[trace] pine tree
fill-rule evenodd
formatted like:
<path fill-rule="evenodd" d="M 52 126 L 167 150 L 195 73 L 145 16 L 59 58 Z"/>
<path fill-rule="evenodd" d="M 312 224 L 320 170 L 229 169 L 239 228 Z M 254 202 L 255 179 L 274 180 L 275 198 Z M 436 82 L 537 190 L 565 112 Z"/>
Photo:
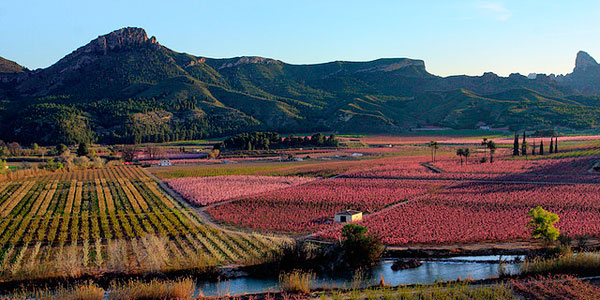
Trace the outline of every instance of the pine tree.
<path fill-rule="evenodd" d="M 519 156 L 519 146 L 518 135 L 515 131 L 515 136 L 513 146 L 513 156 Z"/>
<path fill-rule="evenodd" d="M 553 147 L 554 149 L 553 144 L 553 138 L 551 138 L 551 140 L 549 148 L 549 153 L 552 154 L 553 152 Z"/>
<path fill-rule="evenodd" d="M 77 151 L 77 155 L 80 156 L 85 156 L 89 154 L 89 149 L 87 143 L 82 143 L 84 142 L 80 143 L 78 148 Z"/>
<path fill-rule="evenodd" d="M 526 137 L 526 133 L 525 130 L 523 133 L 523 137 L 521 145 L 522 149 L 521 150 L 521 155 L 525 155 L 526 157 L 527 153 L 527 148 L 526 144 L 527 146 Z"/>
<path fill-rule="evenodd" d="M 540 146 L 539 153 L 540 155 L 544 155 L 544 151 L 543 140 L 540 142 Z"/>
<path fill-rule="evenodd" d="M 559 138 L 555 137 L 554 149 L 554 153 L 558 153 L 558 139 Z"/>

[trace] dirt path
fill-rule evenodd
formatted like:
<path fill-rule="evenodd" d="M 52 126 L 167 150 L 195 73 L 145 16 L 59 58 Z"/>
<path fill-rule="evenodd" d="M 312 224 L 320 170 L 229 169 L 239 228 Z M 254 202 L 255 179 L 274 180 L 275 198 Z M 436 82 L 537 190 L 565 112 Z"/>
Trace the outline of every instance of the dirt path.
<path fill-rule="evenodd" d="M 249 234 L 258 233 L 255 231 L 239 229 L 231 229 L 223 226 L 214 220 L 205 210 L 209 206 L 205 207 L 198 207 L 193 205 L 183 198 L 181 195 L 171 188 L 163 181 L 150 172 L 148 172 L 149 176 L 155 180 L 156 180 L 159 185 L 166 193 L 177 201 L 183 206 L 192 212 L 199 217 L 202 222 L 209 226 L 224 232 L 234 234 Z M 267 236 L 270 236 L 283 239 L 292 239 L 293 237 L 286 235 L 277 234 L 273 233 L 268 233 Z M 258 234 L 266 235 L 262 233 Z"/>

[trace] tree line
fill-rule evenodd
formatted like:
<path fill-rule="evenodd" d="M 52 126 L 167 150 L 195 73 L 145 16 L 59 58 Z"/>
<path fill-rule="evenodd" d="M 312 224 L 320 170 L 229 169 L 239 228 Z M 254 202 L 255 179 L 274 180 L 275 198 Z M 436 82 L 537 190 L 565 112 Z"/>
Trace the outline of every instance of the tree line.
<path fill-rule="evenodd" d="M 537 144 L 534 139 L 534 142 L 530 144 L 527 140 L 526 132 L 523 132 L 522 139 L 521 143 L 519 145 L 519 134 L 515 133 L 513 145 L 513 156 L 527 156 L 529 152 L 528 153 L 528 148 L 532 149 L 531 150 L 530 155 L 545 155 L 545 148 L 543 139 Z M 550 138 L 550 143 L 547 149 L 549 154 L 558 153 L 558 137 L 554 136 Z"/>
<path fill-rule="evenodd" d="M 214 148 L 220 150 L 264 150 L 286 148 L 309 147 L 339 147 L 339 142 L 335 135 L 333 134 L 326 136 L 321 133 L 316 133 L 311 136 L 297 137 L 291 134 L 288 137 L 282 138 L 279 133 L 273 132 L 254 132 L 250 133 L 243 133 L 232 136 L 222 142 L 215 145 Z"/>

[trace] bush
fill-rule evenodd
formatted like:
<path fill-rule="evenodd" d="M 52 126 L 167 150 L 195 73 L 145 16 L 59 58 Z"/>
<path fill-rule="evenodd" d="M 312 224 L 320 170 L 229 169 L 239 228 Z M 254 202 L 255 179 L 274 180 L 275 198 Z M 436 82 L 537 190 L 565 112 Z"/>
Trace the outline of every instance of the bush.
<path fill-rule="evenodd" d="M 555 228 L 553 224 L 559 221 L 559 216 L 555 214 L 547 211 L 539 206 L 529 211 L 528 216 L 531 218 L 528 224 L 533 230 L 532 234 L 534 238 L 539 239 L 544 239 L 548 244 L 554 241 L 558 238 L 560 234 L 559 230 Z"/>
<path fill-rule="evenodd" d="M 90 159 L 85 156 L 78 156 L 80 157 L 75 157 L 73 160 L 73 164 L 78 168 L 83 170 L 86 169 L 90 168 L 91 164 Z"/>
<path fill-rule="evenodd" d="M 92 159 L 92 163 L 93 167 L 97 169 L 102 168 L 105 164 L 105 160 L 97 156 L 94 156 Z"/>
<path fill-rule="evenodd" d="M 342 242 L 341 247 L 343 251 L 343 261 L 352 268 L 366 267 L 370 267 L 378 263 L 381 256 L 383 254 L 384 248 L 378 237 L 367 235 L 367 228 L 363 226 L 355 224 L 347 224 L 342 229 Z"/>

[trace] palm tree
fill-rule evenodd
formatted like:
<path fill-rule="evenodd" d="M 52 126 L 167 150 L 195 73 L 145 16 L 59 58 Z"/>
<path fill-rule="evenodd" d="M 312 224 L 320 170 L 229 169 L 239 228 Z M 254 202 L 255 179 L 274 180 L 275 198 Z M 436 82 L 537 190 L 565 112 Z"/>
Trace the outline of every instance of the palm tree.
<path fill-rule="evenodd" d="M 487 142 L 487 149 L 491 150 L 490 151 L 490 163 L 493 163 L 493 155 L 495 152 L 497 147 L 494 141 L 491 140 Z"/>
<path fill-rule="evenodd" d="M 458 150 L 457 148 L 456 155 L 460 157 L 460 162 L 462 166 L 463 163 L 462 158 L 465 154 L 464 150 L 461 148 L 459 148 Z"/>
<path fill-rule="evenodd" d="M 439 150 L 439 144 L 435 141 L 430 141 L 429 145 L 427 146 L 431 149 L 432 157 L 432 162 L 435 162 L 435 155 L 437 151 L 438 148 Z"/>
<path fill-rule="evenodd" d="M 469 148 L 465 148 L 463 152 L 463 156 L 465 157 L 465 164 L 468 164 L 468 158 L 470 155 L 471 154 Z"/>

